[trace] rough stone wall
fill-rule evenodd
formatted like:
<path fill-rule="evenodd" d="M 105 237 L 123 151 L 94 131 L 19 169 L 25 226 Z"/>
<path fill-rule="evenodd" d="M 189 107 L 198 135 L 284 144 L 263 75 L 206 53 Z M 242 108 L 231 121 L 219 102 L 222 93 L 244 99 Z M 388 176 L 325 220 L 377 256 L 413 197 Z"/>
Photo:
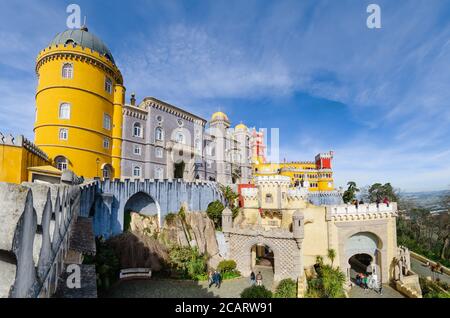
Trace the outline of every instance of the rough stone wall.
<path fill-rule="evenodd" d="M 81 192 L 90 190 L 96 184 L 91 184 L 80 186 L 47 185 L 26 183 L 22 185 L 0 183 L 0 250 L 12 257 L 8 260 L 0 259 L 0 297 L 17 297 L 21 298 L 50 297 L 56 290 L 58 278 L 63 270 L 63 260 L 68 250 L 70 228 L 80 213 L 80 207 L 89 205 L 81 202 Z"/>

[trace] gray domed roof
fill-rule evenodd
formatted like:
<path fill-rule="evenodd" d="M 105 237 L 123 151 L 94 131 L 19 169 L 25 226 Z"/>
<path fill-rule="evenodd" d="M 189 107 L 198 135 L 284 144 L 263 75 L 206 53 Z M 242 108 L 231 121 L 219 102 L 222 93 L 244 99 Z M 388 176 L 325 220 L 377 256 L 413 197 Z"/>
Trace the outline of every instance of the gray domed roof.
<path fill-rule="evenodd" d="M 114 59 L 110 51 L 103 41 L 101 40 L 93 34 L 89 32 L 87 28 L 82 28 L 80 29 L 70 29 L 58 34 L 53 40 L 50 44 L 50 46 L 55 45 L 62 45 L 73 42 L 78 45 L 84 47 L 89 48 L 97 52 L 106 57 L 110 60 L 115 64 Z"/>

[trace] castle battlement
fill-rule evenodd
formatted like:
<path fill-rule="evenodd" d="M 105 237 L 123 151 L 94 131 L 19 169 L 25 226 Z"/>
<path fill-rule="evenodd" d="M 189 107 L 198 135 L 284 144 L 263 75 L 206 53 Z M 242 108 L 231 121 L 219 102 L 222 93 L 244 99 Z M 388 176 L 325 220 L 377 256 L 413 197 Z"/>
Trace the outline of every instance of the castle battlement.
<path fill-rule="evenodd" d="M 362 204 L 357 207 L 354 205 L 345 204 L 341 205 L 332 205 L 326 206 L 326 214 L 328 219 L 343 220 L 351 220 L 379 218 L 389 217 L 393 217 L 397 216 L 397 203 L 393 202 L 388 205 L 386 204 L 376 204 L 372 203 L 368 204 Z"/>
<path fill-rule="evenodd" d="M 288 190 L 288 200 L 294 201 L 292 200 L 302 200 L 307 199 L 308 195 L 308 190 L 305 188 L 300 188 L 302 189 L 295 188 L 297 189 L 292 189 Z"/>
<path fill-rule="evenodd" d="M 290 177 L 278 175 L 274 175 L 270 176 L 259 176 L 255 177 L 255 184 L 258 185 L 284 185 L 289 186 L 290 184 Z"/>

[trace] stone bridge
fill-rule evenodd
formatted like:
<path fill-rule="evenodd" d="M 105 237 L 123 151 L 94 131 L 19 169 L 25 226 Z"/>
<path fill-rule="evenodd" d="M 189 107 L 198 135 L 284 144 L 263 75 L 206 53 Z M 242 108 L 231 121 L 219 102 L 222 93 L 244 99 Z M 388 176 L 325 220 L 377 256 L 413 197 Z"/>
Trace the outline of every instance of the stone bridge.
<path fill-rule="evenodd" d="M 68 261 L 80 264 L 82 259 L 81 254 L 86 252 L 95 253 L 95 244 L 93 234 L 88 241 L 88 252 L 76 246 L 76 231 L 78 222 L 84 215 L 88 215 L 90 208 L 93 204 L 96 190 L 96 184 L 92 183 L 80 186 L 55 185 L 32 183 L 24 183 L 20 185 L 4 183 L 0 183 L 0 298 L 8 297 L 23 298 L 52 297 L 57 290 L 59 278 L 63 273 Z M 85 227 L 82 232 L 88 232 L 89 227 Z M 96 288 L 94 284 L 94 296 L 96 295 Z"/>
<path fill-rule="evenodd" d="M 130 211 L 138 212 L 145 215 L 157 215 L 161 226 L 168 213 L 177 213 L 183 204 L 187 204 L 189 211 L 205 211 L 210 203 L 216 200 L 224 201 L 220 190 L 217 183 L 206 181 L 185 182 L 180 180 L 153 180 L 149 179 L 141 180 L 132 180 L 126 179 L 122 181 L 118 179 L 112 180 L 107 179 L 103 181 L 98 181 L 98 194 L 95 204 L 95 208 L 91 212 L 91 216 L 94 216 L 94 228 L 96 236 L 102 236 L 106 238 L 122 233 L 124 226 L 124 222 L 125 212 Z"/>

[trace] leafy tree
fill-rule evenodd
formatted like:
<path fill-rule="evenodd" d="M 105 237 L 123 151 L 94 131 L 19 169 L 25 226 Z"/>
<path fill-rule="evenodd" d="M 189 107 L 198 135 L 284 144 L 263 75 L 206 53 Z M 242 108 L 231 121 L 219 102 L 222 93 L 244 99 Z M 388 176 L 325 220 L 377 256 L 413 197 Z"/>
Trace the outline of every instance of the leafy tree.
<path fill-rule="evenodd" d="M 281 280 L 276 289 L 274 297 L 277 298 L 297 298 L 297 283 L 292 279 L 285 279 Z"/>
<path fill-rule="evenodd" d="M 333 264 L 336 257 L 336 251 L 333 249 L 328 249 L 327 253 L 327 257 L 331 260 L 332 264 L 331 266 L 333 267 Z"/>
<path fill-rule="evenodd" d="M 368 192 L 370 201 L 372 202 L 376 202 L 378 200 L 382 200 L 386 197 L 392 202 L 397 202 L 398 200 L 398 194 L 396 190 L 394 190 L 394 189 L 390 183 L 387 183 L 383 185 L 380 183 L 375 183 L 369 188 Z"/>
<path fill-rule="evenodd" d="M 224 206 L 219 200 L 215 200 L 217 201 L 212 202 L 208 205 L 207 210 L 206 212 L 208 216 L 214 223 L 216 228 L 221 228 L 221 223 L 222 213 L 225 207 Z"/>
<path fill-rule="evenodd" d="M 355 182 L 351 181 L 347 183 L 348 187 L 348 189 L 344 192 L 343 197 L 344 204 L 345 203 L 349 203 L 353 201 L 356 197 L 356 192 L 358 192 L 360 191 L 357 187 Z"/>
<path fill-rule="evenodd" d="M 272 298 L 272 292 L 269 290 L 264 286 L 258 286 L 254 285 L 243 290 L 241 294 L 241 298 Z"/>

